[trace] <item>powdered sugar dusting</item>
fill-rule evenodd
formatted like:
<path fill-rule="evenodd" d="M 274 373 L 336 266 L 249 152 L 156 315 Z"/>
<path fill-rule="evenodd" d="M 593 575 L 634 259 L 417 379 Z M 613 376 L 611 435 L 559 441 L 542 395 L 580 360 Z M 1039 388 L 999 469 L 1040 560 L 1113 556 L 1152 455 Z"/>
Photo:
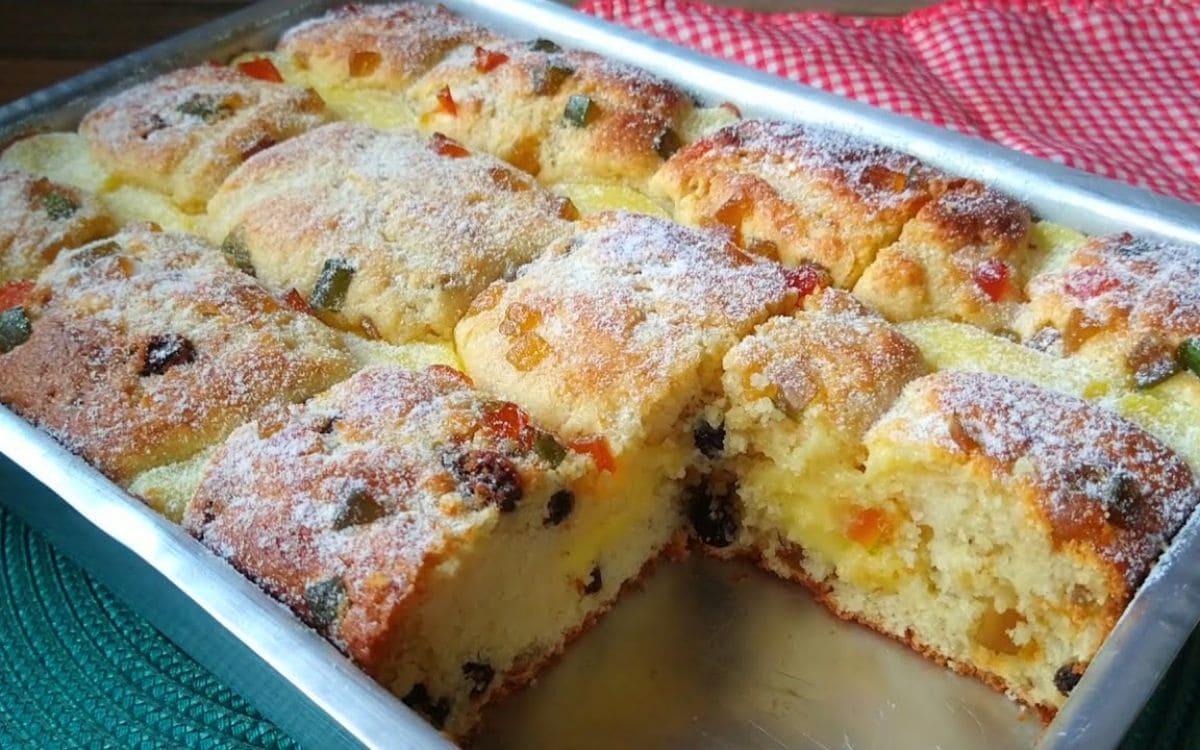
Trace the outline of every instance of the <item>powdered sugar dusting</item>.
<path fill-rule="evenodd" d="M 943 372 L 917 381 L 914 387 L 929 399 L 934 410 L 909 425 L 916 440 L 931 440 L 951 451 L 984 456 L 998 463 L 1003 470 L 1033 483 L 1039 493 L 1038 499 L 1058 544 L 1078 543 L 1091 547 L 1121 569 L 1131 593 L 1200 500 L 1200 485 L 1184 461 L 1157 439 L 1107 410 L 1073 397 L 1051 392 L 1020 379 L 979 373 Z"/>

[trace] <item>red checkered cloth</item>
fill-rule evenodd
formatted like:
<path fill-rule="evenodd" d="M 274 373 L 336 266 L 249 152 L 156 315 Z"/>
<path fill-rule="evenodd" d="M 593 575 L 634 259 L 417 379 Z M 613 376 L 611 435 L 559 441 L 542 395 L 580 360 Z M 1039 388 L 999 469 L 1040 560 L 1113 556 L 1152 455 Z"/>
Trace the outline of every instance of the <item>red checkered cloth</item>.
<path fill-rule="evenodd" d="M 679 0 L 585 0 L 583 10 L 669 40 L 862 101 L 1000 143 L 1048 159 L 1200 203 L 1200 3 L 1165 0 L 1002 0 L 998 2 L 954 0 L 898 18 L 860 18 L 821 13 L 760 14 Z"/>

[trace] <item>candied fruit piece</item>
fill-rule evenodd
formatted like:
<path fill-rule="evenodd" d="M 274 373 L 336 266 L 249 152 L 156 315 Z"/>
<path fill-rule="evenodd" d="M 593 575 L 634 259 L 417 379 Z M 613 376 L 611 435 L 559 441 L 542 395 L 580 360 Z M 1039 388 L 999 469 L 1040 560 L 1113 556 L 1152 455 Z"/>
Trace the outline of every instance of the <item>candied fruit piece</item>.
<path fill-rule="evenodd" d="M 237 69 L 242 73 L 248 76 L 262 81 L 274 83 L 283 83 L 284 79 L 272 61 L 266 58 L 257 58 L 246 61 L 237 64 Z"/>
<path fill-rule="evenodd" d="M 435 153 L 452 158 L 462 158 L 470 155 L 470 151 L 457 142 L 440 133 L 434 133 L 430 140 L 430 147 Z"/>
<path fill-rule="evenodd" d="M 387 514 L 386 508 L 375 500 L 368 491 L 362 488 L 356 488 L 350 492 L 345 501 L 339 508 L 333 522 L 333 530 L 342 530 L 352 526 L 369 524 L 383 517 Z M 332 426 L 333 419 L 328 423 Z"/>
<path fill-rule="evenodd" d="M 997 259 L 990 259 L 978 265 L 974 271 L 973 278 L 976 285 L 992 302 L 999 302 L 1007 296 L 1010 288 L 1010 270 L 1007 264 Z"/>
<path fill-rule="evenodd" d="M 520 302 L 516 302 L 509 305 L 505 312 L 504 320 L 499 324 L 499 331 L 506 336 L 511 338 L 530 331 L 538 325 L 542 319 L 541 312 L 537 309 Z"/>
<path fill-rule="evenodd" d="M 539 335 L 533 332 L 526 332 L 517 338 L 506 353 L 506 360 L 519 371 L 527 371 L 537 366 L 550 353 L 550 348 L 547 342 Z"/>
<path fill-rule="evenodd" d="M 451 92 L 450 88 L 447 84 L 437 91 L 436 96 L 438 104 L 438 111 L 453 116 L 457 115 L 458 109 Z"/>
<path fill-rule="evenodd" d="M 326 628 L 334 623 L 340 615 L 346 594 L 345 586 L 340 576 L 334 576 L 308 586 L 304 592 L 304 599 L 308 609 L 311 623 L 318 628 Z"/>
<path fill-rule="evenodd" d="M 458 482 L 460 491 L 464 496 L 475 499 L 484 505 L 496 505 L 502 513 L 514 511 L 523 494 L 522 481 L 517 467 L 506 457 L 494 451 L 471 450 L 446 459 L 446 467 Z"/>
<path fill-rule="evenodd" d="M 27 302 L 34 285 L 33 280 L 20 280 L 0 284 L 0 311 L 20 306 Z"/>
<path fill-rule="evenodd" d="M 602 471 L 612 473 L 616 468 L 616 463 L 606 438 L 602 436 L 590 436 L 573 439 L 569 443 L 569 447 L 573 452 L 586 454 L 591 456 L 597 468 Z"/>
<path fill-rule="evenodd" d="M 195 357 L 195 349 L 190 340 L 179 334 L 152 335 L 146 345 L 142 367 L 139 372 L 140 376 L 160 375 L 173 366 L 194 362 Z"/>
<path fill-rule="evenodd" d="M 853 510 L 846 532 L 848 537 L 855 542 L 867 548 L 872 548 L 889 537 L 893 530 L 893 524 L 890 516 L 887 511 L 879 508 L 862 508 Z"/>
<path fill-rule="evenodd" d="M 475 60 L 474 65 L 476 70 L 481 73 L 486 73 L 493 70 L 505 62 L 510 58 L 505 54 L 476 46 L 474 53 Z"/>
<path fill-rule="evenodd" d="M 381 56 L 378 52 L 372 51 L 357 51 L 350 57 L 348 65 L 349 75 L 356 78 L 368 76 L 375 72 L 382 60 Z"/>

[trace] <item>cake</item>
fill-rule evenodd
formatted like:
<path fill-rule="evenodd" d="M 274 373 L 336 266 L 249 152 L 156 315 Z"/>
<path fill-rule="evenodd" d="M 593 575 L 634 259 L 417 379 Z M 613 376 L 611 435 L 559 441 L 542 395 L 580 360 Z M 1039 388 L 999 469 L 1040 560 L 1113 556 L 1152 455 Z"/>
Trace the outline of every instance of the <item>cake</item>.
<path fill-rule="evenodd" d="M 252 77 L 236 69 L 208 64 L 174 71 L 135 86 L 103 102 L 83 118 L 79 128 L 98 160 L 121 178 L 165 194 L 186 211 L 198 211 L 230 172 L 253 154 L 326 121 L 324 102 L 310 90 Z"/>
<path fill-rule="evenodd" d="M 136 84 L 94 110 L 75 133 L 37 134 L 0 153 L 0 242 L 0 290 L 0 399 L 228 560 L 434 725 L 459 740 L 478 730 L 484 708 L 531 680 L 658 558 L 687 550 L 740 559 L 810 588 L 827 607 L 997 688 L 1048 717 L 1057 712 L 1200 497 L 1200 252 L 1128 235 L 1091 238 L 1034 217 L 1019 201 L 880 145 L 806 125 L 741 119 L 736 107 L 699 104 L 673 83 L 548 39 L 514 41 L 434 5 L 387 4 L 337 9 L 286 32 L 278 47 Z"/>
<path fill-rule="evenodd" d="M 567 449 L 557 436 L 536 426 L 514 403 L 498 401 L 471 387 L 467 378 L 451 369 L 434 367 L 419 373 L 399 368 L 367 368 L 305 404 L 272 413 L 238 429 L 213 458 L 183 521 L 189 531 L 294 610 L 436 727 L 461 737 L 473 727 L 482 704 L 528 681 L 540 665 L 612 603 L 625 582 L 635 579 L 677 531 L 673 509 L 668 501 L 614 518 L 610 504 L 618 499 L 588 489 L 600 468 L 590 454 Z M 597 534 L 622 541 L 586 555 Z"/>
<path fill-rule="evenodd" d="M 220 439 L 265 406 L 276 401 L 301 400 L 349 374 L 350 358 L 337 336 L 308 315 L 298 313 L 228 265 L 217 251 L 194 237 L 134 228 L 63 254 L 40 275 L 25 306 L 6 312 L 5 330 L 11 330 L 13 312 L 24 318 L 24 339 L 0 356 L 0 401 L 55 436 L 118 482 L 126 482 L 140 471 L 185 458 Z"/>
<path fill-rule="evenodd" d="M 339 123 L 322 127 L 258 155 L 233 172 L 210 202 L 206 234 L 270 289 L 285 294 L 294 289 L 301 299 L 337 325 L 392 342 L 448 338 L 471 300 L 492 281 L 511 274 L 568 231 L 575 209 L 505 163 L 485 154 L 475 154 L 448 139 L 405 132 L 385 133 L 359 124 Z"/>
<path fill-rule="evenodd" d="M 15 169 L 0 166 L 0 283 L 33 278 L 64 249 L 76 247 L 111 233 L 115 228 L 109 215 L 92 195 L 84 191 Z"/>

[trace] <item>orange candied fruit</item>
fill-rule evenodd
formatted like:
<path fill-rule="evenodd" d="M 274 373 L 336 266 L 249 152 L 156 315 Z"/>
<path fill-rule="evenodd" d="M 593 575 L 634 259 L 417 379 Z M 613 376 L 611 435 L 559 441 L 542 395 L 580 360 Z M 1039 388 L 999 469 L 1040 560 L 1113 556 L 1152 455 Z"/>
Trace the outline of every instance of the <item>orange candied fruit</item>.
<path fill-rule="evenodd" d="M 458 113 L 457 105 L 454 100 L 449 86 L 447 84 L 437 91 L 436 98 L 438 103 L 439 111 L 455 117 Z"/>
<path fill-rule="evenodd" d="M 290 307 L 298 312 L 311 313 L 311 308 L 307 301 L 297 289 L 291 288 L 283 297 L 284 302 Z"/>
<path fill-rule="evenodd" d="M 501 439 L 507 439 L 516 442 L 525 450 L 532 450 L 536 434 L 530 423 L 528 415 L 516 405 L 510 402 L 504 402 L 497 408 L 487 413 L 483 421 L 488 430 Z"/>
<path fill-rule="evenodd" d="M 281 74 L 272 61 L 266 58 L 256 58 L 251 60 L 245 61 L 237 64 L 237 69 L 242 73 L 248 76 L 262 81 L 274 83 L 283 83 L 284 80 Z"/>
<path fill-rule="evenodd" d="M 879 508 L 861 508 L 855 510 L 852 515 L 846 533 L 850 539 L 865 547 L 873 547 L 891 534 L 892 530 L 892 523 L 888 513 L 884 510 Z"/>
<path fill-rule="evenodd" d="M 34 285 L 33 280 L 20 280 L 10 282 L 0 285 L 0 312 L 8 309 L 26 304 Z"/>
<path fill-rule="evenodd" d="M 511 192 L 522 192 L 530 189 L 530 184 L 516 175 L 512 170 L 504 167 L 493 167 L 488 170 L 489 177 L 496 187 Z"/>
<path fill-rule="evenodd" d="M 1010 270 L 1007 264 L 997 259 L 990 259 L 980 264 L 975 270 L 973 275 L 975 283 L 992 302 L 1000 302 L 1007 294 L 1010 287 Z"/>
<path fill-rule="evenodd" d="M 481 73 L 486 73 L 491 71 L 508 61 L 509 57 L 502 53 L 485 49 L 485 48 L 476 46 L 474 54 L 475 60 L 474 65 L 477 71 Z"/>
<path fill-rule="evenodd" d="M 549 344 L 540 336 L 533 332 L 526 332 L 518 337 L 506 353 L 506 360 L 519 371 L 525 372 L 537 366 L 550 352 Z"/>
<path fill-rule="evenodd" d="M 470 155 L 470 151 L 457 142 L 440 133 L 434 133 L 431 138 L 430 147 L 435 153 L 452 158 L 462 158 Z"/>
<path fill-rule="evenodd" d="M 441 373 L 450 376 L 468 386 L 473 385 L 472 380 L 463 372 L 453 367 L 442 364 L 436 364 L 428 366 L 427 371 Z"/>
<path fill-rule="evenodd" d="M 601 436 L 588 436 L 574 439 L 568 442 L 568 447 L 575 452 L 591 456 L 597 468 L 602 471 L 609 473 L 615 472 L 616 462 L 606 437 Z"/>
<path fill-rule="evenodd" d="M 520 302 L 514 302 L 508 306 L 505 312 L 504 320 L 499 324 L 499 332 L 510 338 L 531 331 L 541 322 L 542 316 L 539 310 L 535 308 Z"/>
<path fill-rule="evenodd" d="M 378 67 L 382 60 L 381 56 L 378 52 L 370 51 L 357 51 L 350 57 L 348 65 L 349 73 L 351 77 L 363 77 L 371 75 Z"/>

